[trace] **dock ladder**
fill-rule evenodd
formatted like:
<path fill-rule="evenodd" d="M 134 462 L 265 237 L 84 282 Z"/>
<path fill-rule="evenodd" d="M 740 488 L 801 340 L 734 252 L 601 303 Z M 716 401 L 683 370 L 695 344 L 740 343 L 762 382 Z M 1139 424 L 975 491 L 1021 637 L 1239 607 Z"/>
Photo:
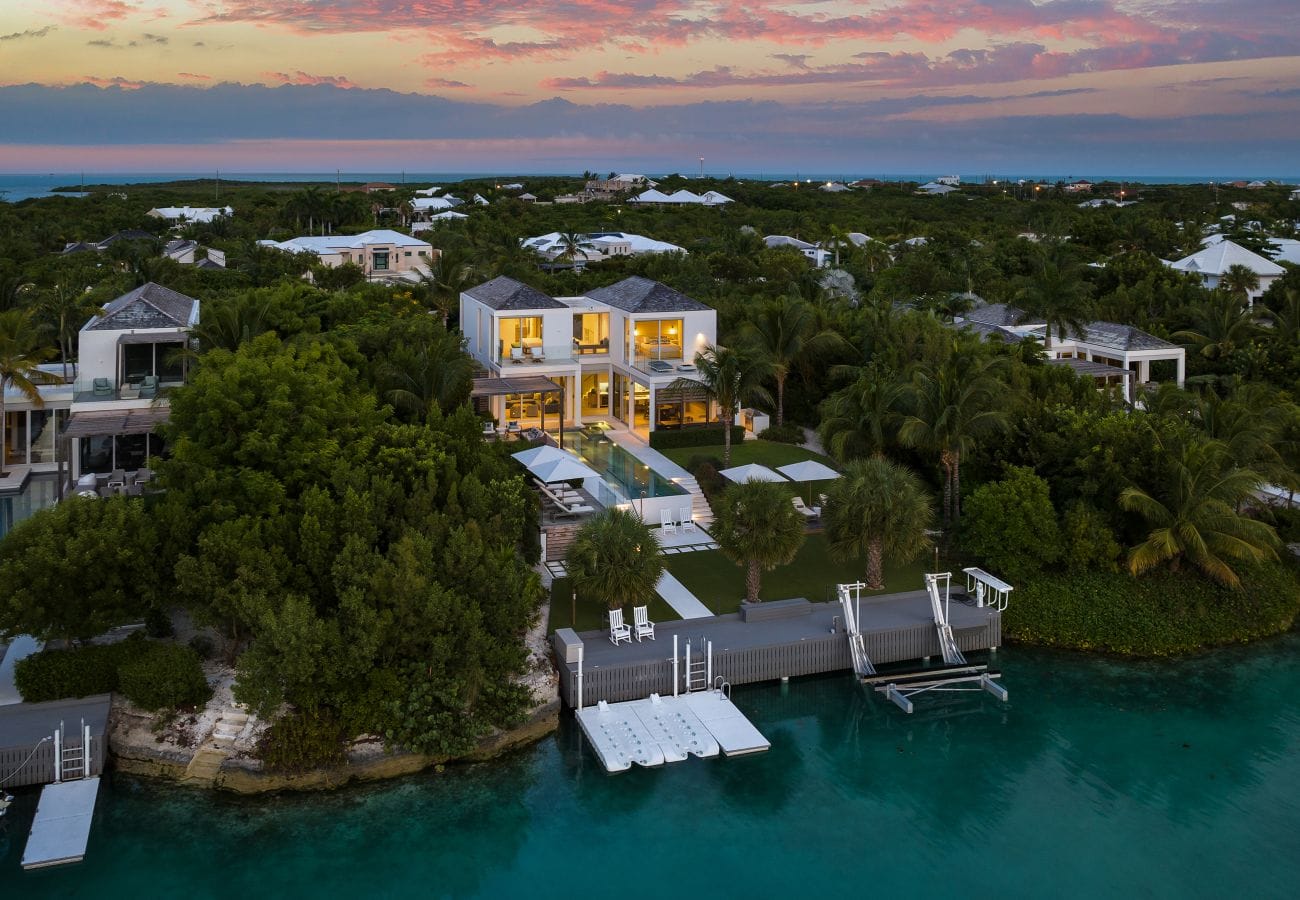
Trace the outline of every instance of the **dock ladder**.
<path fill-rule="evenodd" d="M 866 586 L 861 582 L 847 584 L 839 584 L 836 589 L 842 608 L 855 673 L 860 679 L 875 675 L 876 671 L 867 654 L 859 623 L 861 590 Z"/>
<path fill-rule="evenodd" d="M 691 642 L 687 639 L 685 647 L 685 689 L 687 693 L 709 689 L 712 682 L 712 642 L 703 638 L 704 653 L 698 653 L 693 657 L 691 651 Z M 674 658 L 676 658 L 676 650 L 674 646 Z"/>
<path fill-rule="evenodd" d="M 90 751 L 90 729 L 82 718 L 81 726 L 78 731 L 79 741 L 69 741 L 67 731 L 62 720 L 54 735 L 55 755 L 55 783 L 90 777 L 92 759 Z"/>
<path fill-rule="evenodd" d="M 957 645 L 949 621 L 948 612 L 951 584 L 951 572 L 929 573 L 924 575 L 931 604 L 940 647 L 945 664 L 950 665 L 963 666 L 968 663 Z M 943 586 L 943 595 L 939 594 L 941 581 Z"/>

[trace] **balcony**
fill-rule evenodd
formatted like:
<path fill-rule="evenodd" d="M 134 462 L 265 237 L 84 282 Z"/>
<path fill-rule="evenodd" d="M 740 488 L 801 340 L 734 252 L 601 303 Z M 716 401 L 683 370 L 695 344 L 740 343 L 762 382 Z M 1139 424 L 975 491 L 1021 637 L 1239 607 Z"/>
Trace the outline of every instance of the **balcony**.
<path fill-rule="evenodd" d="M 693 363 L 680 357 L 680 354 L 674 357 L 670 356 L 666 353 L 660 354 L 645 354 L 637 353 L 634 358 L 633 367 L 640 371 L 652 376 L 692 377 L 698 371 Z"/>
<path fill-rule="evenodd" d="M 175 387 L 184 383 L 181 377 L 168 377 L 142 376 L 119 385 L 109 378 L 80 378 L 75 382 L 73 398 L 75 403 L 107 402 L 129 400 L 153 400 Z"/>
<path fill-rule="evenodd" d="M 544 364 L 567 363 L 572 362 L 577 349 L 572 344 L 558 347 L 543 346 L 538 342 L 526 342 L 524 346 L 514 345 L 503 347 L 501 354 L 495 361 L 504 369 L 516 367 L 528 367 Z"/>

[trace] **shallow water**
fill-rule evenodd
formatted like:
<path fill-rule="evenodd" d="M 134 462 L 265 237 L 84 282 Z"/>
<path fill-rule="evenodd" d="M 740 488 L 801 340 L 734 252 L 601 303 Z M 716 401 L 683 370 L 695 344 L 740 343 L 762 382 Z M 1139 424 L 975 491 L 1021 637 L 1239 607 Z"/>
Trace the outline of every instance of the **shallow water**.
<path fill-rule="evenodd" d="M 998 654 L 1011 703 L 976 694 L 930 695 L 910 718 L 839 676 L 739 689 L 734 698 L 773 742 L 773 751 L 757 757 L 689 762 L 606 776 L 573 727 L 505 760 L 330 794 L 241 799 L 118 777 L 101 794 L 87 860 L 78 866 L 22 873 L 17 864 L 35 796 L 23 794 L 0 871 L 0 897 L 337 897 L 667 897 L 686 893 L 719 897 L 968 895 L 974 897 L 1295 897 L 1300 864 L 1300 634 L 1176 663 L 1130 664 L 1013 648 Z"/>

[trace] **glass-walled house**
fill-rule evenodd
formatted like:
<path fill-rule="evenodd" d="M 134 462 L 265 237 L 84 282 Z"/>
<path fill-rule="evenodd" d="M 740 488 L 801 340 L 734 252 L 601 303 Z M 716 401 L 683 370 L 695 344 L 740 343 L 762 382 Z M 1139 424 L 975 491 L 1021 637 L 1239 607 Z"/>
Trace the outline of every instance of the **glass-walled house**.
<path fill-rule="evenodd" d="M 681 428 L 707 424 L 711 407 L 702 390 L 684 390 L 675 383 L 693 376 L 695 355 L 716 340 L 716 311 L 658 282 L 636 277 L 575 297 L 554 298 L 513 279 L 501 277 L 465 291 L 461 297 L 461 326 L 469 352 L 492 377 L 544 376 L 562 388 L 562 394 L 493 396 L 489 407 L 498 427 L 541 427 L 543 418 L 554 428 L 562 412 L 565 423 L 601 422 L 633 429 L 644 435 L 657 428 Z"/>

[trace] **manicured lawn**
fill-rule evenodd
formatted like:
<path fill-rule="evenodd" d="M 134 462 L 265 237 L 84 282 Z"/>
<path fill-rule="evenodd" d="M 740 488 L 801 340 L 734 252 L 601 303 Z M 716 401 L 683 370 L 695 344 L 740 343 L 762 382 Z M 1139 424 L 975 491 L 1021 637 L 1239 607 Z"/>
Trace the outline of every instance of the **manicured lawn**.
<path fill-rule="evenodd" d="M 731 465 L 735 466 L 753 463 L 773 468 L 809 459 L 813 459 L 834 466 L 831 460 L 799 445 L 760 440 L 738 442 L 732 445 Z M 724 445 L 678 448 L 660 452 L 685 468 L 692 457 L 700 456 L 723 458 Z"/>
<path fill-rule="evenodd" d="M 809 536 L 793 562 L 763 575 L 760 597 L 763 601 L 803 597 L 814 602 L 833 600 L 835 584 L 860 581 L 864 570 L 863 562 L 839 562 L 830 558 L 825 535 L 815 534 Z M 743 570 L 717 551 L 699 551 L 667 557 L 668 569 L 711 610 L 718 614 L 736 612 L 745 593 Z M 885 593 L 924 589 L 923 574 L 933 568 L 933 554 L 928 553 L 908 566 L 887 568 Z"/>
<path fill-rule="evenodd" d="M 552 589 L 552 600 L 547 631 L 552 632 L 559 628 L 571 627 L 580 632 L 590 630 L 603 630 L 607 628 L 606 609 L 599 603 L 579 596 L 576 605 L 577 619 L 575 623 L 572 617 L 574 606 L 572 598 L 572 583 L 568 578 L 555 579 Z M 676 620 L 681 617 L 657 595 L 649 605 L 649 618 L 655 622 Z M 632 614 L 631 607 L 626 607 L 625 619 L 630 625 Z"/>

